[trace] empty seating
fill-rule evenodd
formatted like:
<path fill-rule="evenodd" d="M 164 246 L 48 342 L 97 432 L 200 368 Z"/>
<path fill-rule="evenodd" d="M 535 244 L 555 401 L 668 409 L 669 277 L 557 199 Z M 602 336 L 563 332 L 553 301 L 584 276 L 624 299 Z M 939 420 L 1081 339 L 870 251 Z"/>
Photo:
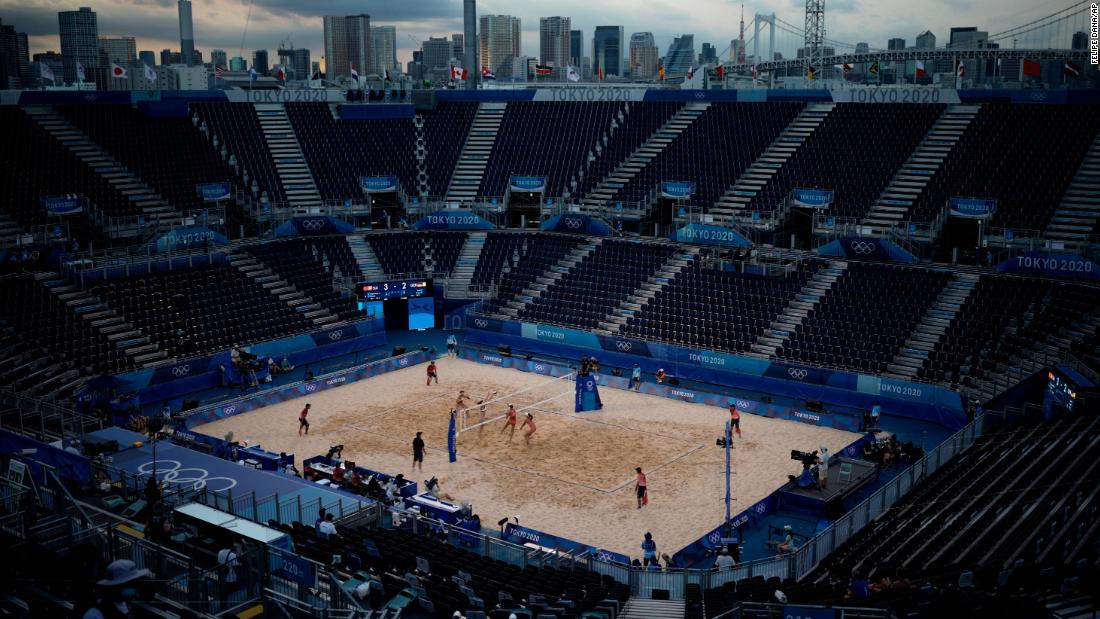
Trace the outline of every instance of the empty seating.
<path fill-rule="evenodd" d="M 441 196 L 445 194 L 453 172 L 478 109 L 478 104 L 474 102 L 439 101 L 435 109 L 422 114 L 424 121 L 423 131 L 425 146 L 429 189 L 428 196 Z M 419 185 L 406 186 L 408 193 L 419 193 Z"/>
<path fill-rule="evenodd" d="M 642 105 L 624 106 L 617 112 L 607 133 L 607 140 L 600 139 L 600 149 L 594 150 L 591 160 L 586 154 L 583 169 L 584 173 L 583 177 L 578 176 L 577 188 L 573 188 L 571 176 L 570 181 L 570 193 L 581 199 L 598 186 L 607 175 L 613 172 L 673 116 L 682 106 L 677 103 L 662 103 L 654 102 Z"/>
<path fill-rule="evenodd" d="M 452 272 L 466 239 L 466 232 L 434 231 L 412 232 L 378 233 L 368 235 L 366 238 L 387 275 L 432 273 L 438 276 L 446 276 Z"/>
<path fill-rule="evenodd" d="M 244 174 L 248 175 L 248 189 L 251 189 L 252 180 L 256 182 L 260 192 L 267 192 L 271 203 L 286 202 L 286 196 L 253 105 L 221 102 L 193 102 L 191 106 L 192 113 L 197 114 L 201 123 L 205 123 L 210 134 L 218 137 L 220 143 L 225 145 L 228 153 L 236 158 L 242 183 Z"/>
<path fill-rule="evenodd" d="M 336 287 L 344 282 L 337 282 L 336 277 L 348 277 L 360 282 L 362 275 L 343 237 L 293 239 L 249 247 L 246 251 L 269 267 L 285 280 L 342 321 L 355 320 L 361 316 L 355 299 L 350 296 L 346 287 L 341 291 Z"/>
<path fill-rule="evenodd" d="M 561 260 L 585 240 L 578 236 L 559 234 L 542 234 L 532 238 L 519 250 L 518 259 L 507 272 L 502 273 L 497 283 L 497 295 L 484 303 L 484 310 L 491 312 L 495 312 L 512 300 L 538 278 Z"/>

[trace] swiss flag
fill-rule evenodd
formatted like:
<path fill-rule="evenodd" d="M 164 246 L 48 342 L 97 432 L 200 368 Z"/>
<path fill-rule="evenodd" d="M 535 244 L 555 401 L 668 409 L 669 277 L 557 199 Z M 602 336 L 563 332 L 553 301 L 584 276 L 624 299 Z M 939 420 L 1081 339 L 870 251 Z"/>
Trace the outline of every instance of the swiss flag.
<path fill-rule="evenodd" d="M 1039 62 L 1031 59 L 1024 59 L 1022 68 L 1023 70 L 1023 75 L 1039 79 L 1041 75 L 1041 67 Z"/>

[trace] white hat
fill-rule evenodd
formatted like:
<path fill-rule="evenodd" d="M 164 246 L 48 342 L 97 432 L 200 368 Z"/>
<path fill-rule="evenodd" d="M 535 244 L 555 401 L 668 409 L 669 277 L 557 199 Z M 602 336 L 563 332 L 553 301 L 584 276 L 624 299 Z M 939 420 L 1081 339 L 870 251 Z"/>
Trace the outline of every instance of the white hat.
<path fill-rule="evenodd" d="M 787 524 L 789 525 L 784 525 L 784 527 L 783 527 L 785 531 L 791 531 L 792 529 L 791 525 Z"/>

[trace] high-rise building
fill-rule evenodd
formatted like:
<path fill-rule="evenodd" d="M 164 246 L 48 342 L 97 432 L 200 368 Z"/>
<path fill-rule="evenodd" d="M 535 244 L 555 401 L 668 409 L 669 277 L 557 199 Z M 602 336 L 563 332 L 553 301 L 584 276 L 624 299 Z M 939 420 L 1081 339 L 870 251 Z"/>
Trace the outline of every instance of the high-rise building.
<path fill-rule="evenodd" d="M 854 53 L 858 54 L 863 53 L 869 53 L 869 44 L 865 42 L 857 42 L 855 46 Z"/>
<path fill-rule="evenodd" d="M 327 78 L 334 81 L 341 76 L 349 76 L 353 66 L 361 77 L 372 68 L 370 15 L 365 14 L 347 16 L 324 16 L 324 48 Z"/>
<path fill-rule="evenodd" d="M 480 53 L 477 32 L 478 23 L 476 11 L 476 0 L 464 0 L 463 7 L 464 28 L 462 65 L 475 75 L 480 75 Z M 465 84 L 468 89 L 476 89 L 478 80 L 468 80 Z"/>
<path fill-rule="evenodd" d="M 76 11 L 63 11 L 58 13 L 61 50 L 63 66 L 63 78 L 68 84 L 77 82 L 76 66 L 79 62 L 84 68 L 86 81 L 102 81 L 106 76 L 105 71 L 100 75 L 97 17 L 90 7 L 81 7 Z"/>
<path fill-rule="evenodd" d="M 225 50 L 219 49 L 215 49 L 211 51 L 211 64 L 215 67 L 220 66 L 224 68 L 228 68 L 227 61 L 227 54 Z"/>
<path fill-rule="evenodd" d="M 150 50 L 143 50 L 138 52 L 138 61 L 143 65 L 147 65 L 152 68 L 157 67 L 156 54 Z M 223 58 L 223 65 L 224 63 L 224 56 Z"/>
<path fill-rule="evenodd" d="M 976 27 L 955 27 L 950 29 L 949 39 L 947 44 L 947 48 L 980 49 L 993 47 L 988 42 L 988 31 L 978 31 Z M 985 61 L 976 59 L 961 60 L 965 68 L 965 79 L 976 84 L 985 81 L 988 66 Z M 935 62 L 935 72 L 950 74 L 957 70 L 951 60 L 944 60 Z"/>
<path fill-rule="evenodd" d="M 730 61 L 736 63 L 742 55 L 743 49 L 745 42 L 738 38 L 730 40 Z M 746 61 L 752 63 L 747 52 L 744 54 Z"/>
<path fill-rule="evenodd" d="M 936 46 L 936 36 L 930 31 L 926 30 L 924 33 L 917 35 L 915 45 L 917 49 L 934 49 Z"/>
<path fill-rule="evenodd" d="M 658 51 L 652 32 L 638 32 L 631 35 L 629 46 L 629 66 L 631 78 L 645 80 L 654 78 L 657 74 L 659 58 Z"/>
<path fill-rule="evenodd" d="M 100 51 L 105 65 L 108 63 L 114 63 L 127 68 L 134 66 L 137 58 L 136 41 L 133 37 L 120 37 L 116 38 L 99 38 Z"/>
<path fill-rule="evenodd" d="M 901 38 L 892 38 L 887 41 L 888 44 L 887 49 L 891 51 L 898 50 L 905 50 L 905 39 Z"/>
<path fill-rule="evenodd" d="M 694 48 L 694 35 L 690 34 L 686 34 L 679 37 L 674 38 L 672 43 L 665 57 L 664 66 L 666 76 L 677 75 L 685 75 L 691 67 L 695 57 Z"/>
<path fill-rule="evenodd" d="M 265 75 L 269 72 L 270 68 L 268 50 L 255 50 L 253 55 L 252 66 L 259 75 Z"/>
<path fill-rule="evenodd" d="M 32 63 L 28 66 L 27 85 L 29 87 L 41 85 L 41 70 L 38 64 L 45 64 L 51 71 L 56 78 L 60 80 L 63 73 L 63 60 L 59 53 L 52 51 L 42 52 L 32 55 Z"/>
<path fill-rule="evenodd" d="M 160 53 L 160 65 L 165 65 L 182 64 L 181 56 L 180 52 L 174 52 L 169 49 L 163 49 Z"/>
<path fill-rule="evenodd" d="M 578 68 L 581 66 L 584 55 L 583 30 L 570 30 L 570 64 Z"/>
<path fill-rule="evenodd" d="M 17 32 L 14 26 L 4 25 L 0 19 L 0 89 L 18 89 L 23 88 L 29 75 L 28 39 L 25 33 Z"/>
<path fill-rule="evenodd" d="M 570 17 L 555 16 L 540 18 L 540 47 L 539 59 L 542 64 L 554 67 L 555 75 L 563 76 L 565 67 L 571 64 L 570 60 L 571 34 L 571 21 Z"/>
<path fill-rule="evenodd" d="M 388 70 L 395 76 L 399 68 L 396 57 L 396 26 L 371 26 L 371 55 L 372 63 L 371 72 L 382 76 L 384 70 Z"/>
<path fill-rule="evenodd" d="M 1073 34 L 1072 37 L 1071 49 L 1076 50 L 1088 49 L 1088 36 L 1085 32 L 1079 31 Z"/>
<path fill-rule="evenodd" d="M 311 79 L 310 50 L 305 48 L 280 48 L 278 52 L 280 63 L 286 71 L 288 80 L 306 80 Z"/>
<path fill-rule="evenodd" d="M 704 42 L 698 59 L 698 65 L 702 66 L 718 62 L 717 61 L 717 49 L 711 43 Z"/>
<path fill-rule="evenodd" d="M 242 57 L 238 56 L 236 57 L 232 57 L 229 61 L 229 71 L 248 71 L 247 61 Z"/>
<path fill-rule="evenodd" d="M 624 61 L 624 35 L 622 26 L 596 26 L 593 38 L 593 73 L 598 75 L 602 71 L 603 77 L 614 76 L 623 76 L 625 72 Z"/>
<path fill-rule="evenodd" d="M 464 49 L 464 35 L 461 33 L 452 33 L 451 38 L 453 50 L 453 56 L 460 64 L 464 57 L 465 50 Z"/>
<path fill-rule="evenodd" d="M 163 66 L 157 68 L 158 82 L 157 87 L 162 90 L 207 90 L 209 86 L 208 72 L 204 66 L 188 66 L 183 64 Z"/>
<path fill-rule="evenodd" d="M 199 64 L 194 53 L 195 52 L 191 0 L 178 0 L 178 14 L 181 51 L 181 56 L 183 63 L 192 66 Z"/>
<path fill-rule="evenodd" d="M 510 75 L 512 68 L 512 59 L 521 55 L 521 41 L 520 18 L 508 15 L 482 15 L 480 19 L 479 32 L 480 64 L 496 74 L 498 78 Z"/>
<path fill-rule="evenodd" d="M 426 41 L 422 42 L 421 49 L 421 65 L 425 73 L 431 72 L 438 80 L 449 80 L 449 74 L 453 49 L 452 42 L 445 37 L 431 37 Z"/>

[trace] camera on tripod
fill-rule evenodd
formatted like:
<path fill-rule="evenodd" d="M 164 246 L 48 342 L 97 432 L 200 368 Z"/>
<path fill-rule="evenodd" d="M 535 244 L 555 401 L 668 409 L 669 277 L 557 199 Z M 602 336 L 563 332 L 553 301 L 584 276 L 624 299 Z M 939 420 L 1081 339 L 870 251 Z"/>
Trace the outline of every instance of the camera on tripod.
<path fill-rule="evenodd" d="M 345 445 L 341 444 L 330 446 L 326 456 L 330 460 L 335 459 L 342 460 L 342 451 Z"/>
<path fill-rule="evenodd" d="M 803 452 L 796 450 L 791 450 L 790 459 L 802 462 L 804 471 L 815 465 L 819 459 L 817 450 L 810 452 Z"/>

